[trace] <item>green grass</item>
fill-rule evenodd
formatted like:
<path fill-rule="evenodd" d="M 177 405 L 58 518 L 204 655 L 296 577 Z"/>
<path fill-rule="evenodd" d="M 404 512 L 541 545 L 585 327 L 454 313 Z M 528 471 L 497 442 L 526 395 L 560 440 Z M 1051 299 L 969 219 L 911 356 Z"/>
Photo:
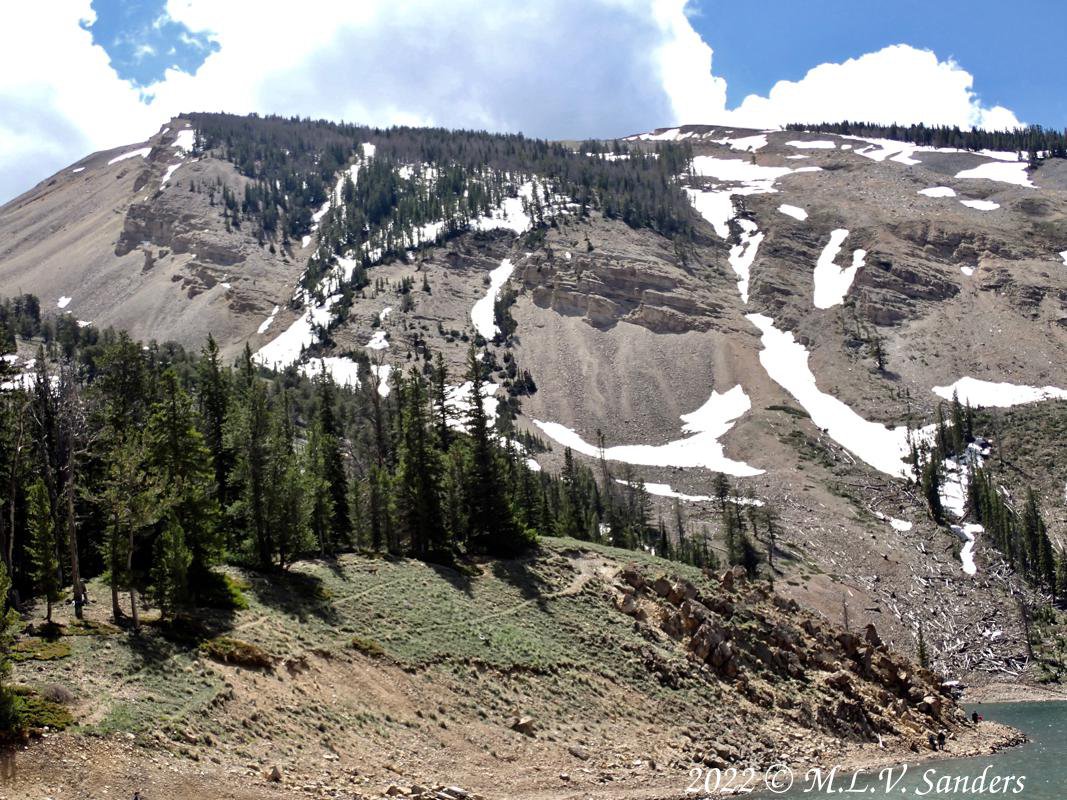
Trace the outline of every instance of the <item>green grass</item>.
<path fill-rule="evenodd" d="M 48 639 L 40 637 L 31 637 L 17 641 L 12 650 L 12 659 L 17 662 L 32 660 L 39 661 L 51 661 L 71 656 L 71 647 L 69 643 L 59 639 Z"/>

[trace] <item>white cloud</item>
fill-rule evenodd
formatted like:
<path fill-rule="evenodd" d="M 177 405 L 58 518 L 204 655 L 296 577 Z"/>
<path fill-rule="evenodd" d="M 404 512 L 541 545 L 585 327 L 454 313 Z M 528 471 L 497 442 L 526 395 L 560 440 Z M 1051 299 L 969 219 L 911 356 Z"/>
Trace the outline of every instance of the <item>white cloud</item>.
<path fill-rule="evenodd" d="M 0 34 L 0 203 L 91 151 L 142 141 L 175 114 L 195 110 L 296 114 L 378 124 L 430 124 L 514 131 L 549 137 L 619 136 L 687 121 L 765 126 L 794 121 L 852 118 L 1008 126 L 1017 122 L 1008 109 L 982 107 L 972 91 L 972 77 L 952 62 L 941 62 L 931 53 L 899 45 L 843 63 L 817 66 L 798 82 L 779 82 L 765 98 L 750 96 L 735 111 L 726 109 L 726 81 L 712 73 L 712 50 L 697 34 L 686 15 L 686 0 L 545 0 L 521 5 L 508 0 L 304 0 L 296 5 L 278 0 L 168 0 L 168 14 L 194 31 L 208 30 L 220 46 L 193 75 L 171 70 L 162 81 L 139 90 L 117 77 L 105 53 L 77 23 L 94 16 L 88 0 L 54 0 L 5 6 Z"/>
<path fill-rule="evenodd" d="M 799 81 L 778 81 L 765 98 L 751 94 L 730 115 L 735 124 L 774 126 L 789 122 L 812 122 L 848 120 L 909 124 L 922 121 L 926 123 L 994 128 L 1017 127 L 1020 123 L 1012 112 L 1002 107 L 985 108 L 973 92 L 973 77 L 952 60 L 940 61 L 933 52 L 904 45 L 895 45 L 837 64 L 822 64 L 812 69 Z"/>

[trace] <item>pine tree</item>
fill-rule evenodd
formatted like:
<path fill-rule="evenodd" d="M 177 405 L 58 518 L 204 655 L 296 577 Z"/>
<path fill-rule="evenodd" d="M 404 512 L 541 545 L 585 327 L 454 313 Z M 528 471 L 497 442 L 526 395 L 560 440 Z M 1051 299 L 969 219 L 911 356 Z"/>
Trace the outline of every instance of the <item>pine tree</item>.
<path fill-rule="evenodd" d="M 172 512 L 168 516 L 162 531 L 156 541 L 152 573 L 152 585 L 155 598 L 164 616 L 171 614 L 185 602 L 188 597 L 190 568 L 193 562 L 193 553 L 187 545 L 185 536 L 177 514 Z"/>
<path fill-rule="evenodd" d="M 106 477 L 100 497 L 105 519 L 104 557 L 107 571 L 105 577 L 111 589 L 113 618 L 117 624 L 123 616 L 119 600 L 120 591 L 129 590 L 134 626 L 138 627 L 137 592 L 145 587 L 146 581 L 134 569 L 134 556 L 144 548 L 149 531 L 158 519 L 162 490 L 155 484 L 145 464 L 146 458 L 140 441 L 135 435 L 113 447 L 109 454 Z"/>
<path fill-rule="evenodd" d="M 482 365 L 477 356 L 477 350 L 472 343 L 468 353 L 468 379 L 470 386 L 467 426 L 470 442 L 465 488 L 469 531 L 467 538 L 473 552 L 502 556 L 517 554 L 532 544 L 531 538 L 517 527 L 513 511 L 505 495 L 497 449 L 492 441 L 484 405 Z"/>
<path fill-rule="evenodd" d="M 216 488 L 211 455 L 197 426 L 190 398 L 178 384 L 174 370 L 168 369 L 161 375 L 161 399 L 152 406 L 145 434 L 149 466 L 158 478 L 158 484 L 166 488 L 165 501 L 191 557 L 188 573 L 197 583 L 220 558 L 222 545 L 218 527 L 219 510 L 215 500 Z"/>
<path fill-rule="evenodd" d="M 275 405 L 271 429 L 271 438 L 269 456 L 268 498 L 270 502 L 268 524 L 273 532 L 278 554 L 278 564 L 283 569 L 299 554 L 309 547 L 307 476 L 301 469 L 294 445 L 294 435 L 288 392 L 284 390 Z"/>
<path fill-rule="evenodd" d="M 6 567 L 0 562 L 0 731 L 12 731 L 17 723 L 18 711 L 11 688 L 8 684 L 11 672 L 11 655 L 19 626 L 21 621 L 17 611 L 11 606 L 12 583 Z"/>
<path fill-rule="evenodd" d="M 62 597 L 60 578 L 60 566 L 55 528 L 47 488 L 42 480 L 38 479 L 31 485 L 27 495 L 27 525 L 29 533 L 29 545 L 33 580 L 36 591 L 45 597 L 46 605 L 46 621 L 51 624 L 53 603 L 58 602 Z"/>
<path fill-rule="evenodd" d="M 413 554 L 418 558 L 442 558 L 446 552 L 446 534 L 439 492 L 441 477 L 440 455 L 434 443 L 427 413 L 428 404 L 422 380 L 414 366 L 408 380 L 398 377 L 396 389 L 402 404 L 400 423 L 400 437 L 398 450 L 396 487 L 399 515 L 410 542 Z"/>
<path fill-rule="evenodd" d="M 198 372 L 199 404 L 203 425 L 205 443 L 210 452 L 215 481 L 215 497 L 220 508 L 225 508 L 230 501 L 228 474 L 232 466 L 232 459 L 225 442 L 225 428 L 230 399 L 228 373 L 223 370 L 218 345 L 210 334 L 197 366 Z"/>
<path fill-rule="evenodd" d="M 328 552 L 334 553 L 340 548 L 352 547 L 352 523 L 348 501 L 348 481 L 341 444 L 343 433 L 335 411 L 335 399 L 336 389 L 331 377 L 325 370 L 318 379 L 318 415 L 317 420 L 321 437 L 321 456 L 322 478 L 329 491 L 331 503 L 330 531 L 326 539 Z"/>
<path fill-rule="evenodd" d="M 250 349 L 247 344 L 240 367 L 238 402 L 234 423 L 229 427 L 230 437 L 229 446 L 234 455 L 234 465 L 229 479 L 234 488 L 234 499 L 228 512 L 250 542 L 255 560 L 262 569 L 269 569 L 273 559 L 273 544 L 267 522 L 268 445 L 270 425 L 270 415 L 266 389 L 255 375 Z"/>

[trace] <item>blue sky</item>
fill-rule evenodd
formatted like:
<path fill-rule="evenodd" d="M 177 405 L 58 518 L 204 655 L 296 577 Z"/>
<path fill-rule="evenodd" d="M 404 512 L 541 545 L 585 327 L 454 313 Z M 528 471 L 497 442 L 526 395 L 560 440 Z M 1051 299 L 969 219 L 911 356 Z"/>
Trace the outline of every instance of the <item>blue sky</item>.
<path fill-rule="evenodd" d="M 92 42 L 106 50 L 111 66 L 120 78 L 127 80 L 135 86 L 143 88 L 163 78 L 167 68 L 194 74 L 208 56 L 219 49 L 219 45 L 207 31 L 192 31 L 185 25 L 170 18 L 167 13 L 165 0 L 92 0 L 91 6 L 96 18 L 91 22 L 81 21 L 81 26 L 92 34 Z"/>
<path fill-rule="evenodd" d="M 941 59 L 953 58 L 975 77 L 974 89 L 986 104 L 1010 107 L 1022 121 L 1060 128 L 1067 128 L 1067 3 L 1062 0 L 968 0 L 765 0 L 756 4 L 731 0 L 697 0 L 691 4 L 690 23 L 714 51 L 714 72 L 728 80 L 728 104 L 735 105 L 752 92 L 764 96 L 777 80 L 798 80 L 812 67 L 823 62 L 840 62 L 899 42 L 935 51 Z"/>

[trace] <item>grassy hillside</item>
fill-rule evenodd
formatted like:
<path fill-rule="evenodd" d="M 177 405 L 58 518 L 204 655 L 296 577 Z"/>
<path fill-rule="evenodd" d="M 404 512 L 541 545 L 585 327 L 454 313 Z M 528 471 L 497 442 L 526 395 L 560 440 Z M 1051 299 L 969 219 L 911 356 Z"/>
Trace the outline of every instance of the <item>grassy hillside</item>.
<path fill-rule="evenodd" d="M 90 604 L 88 627 L 67 626 L 50 639 L 27 632 L 20 642 L 26 658 L 16 666 L 16 680 L 44 692 L 69 691 L 75 723 L 62 741 L 122 750 L 117 765 L 156 759 L 180 773 L 216 775 L 222 785 L 268 787 L 275 766 L 283 784 L 379 792 L 391 783 L 454 783 L 489 794 L 500 784 L 519 794 L 582 787 L 668 787 L 678 790 L 693 765 L 760 764 L 780 755 L 809 762 L 882 737 L 892 749 L 919 745 L 933 726 L 965 733 L 954 704 L 938 692 L 936 679 L 861 636 L 835 630 L 767 589 L 732 575 L 722 579 L 647 555 L 552 538 L 530 559 L 468 563 L 461 572 L 410 560 L 344 556 L 335 562 L 301 561 L 286 574 L 229 572 L 247 607 L 193 622 L 149 623 L 139 637 L 106 624 L 107 603 Z M 700 647 L 717 631 L 724 647 Z"/>

